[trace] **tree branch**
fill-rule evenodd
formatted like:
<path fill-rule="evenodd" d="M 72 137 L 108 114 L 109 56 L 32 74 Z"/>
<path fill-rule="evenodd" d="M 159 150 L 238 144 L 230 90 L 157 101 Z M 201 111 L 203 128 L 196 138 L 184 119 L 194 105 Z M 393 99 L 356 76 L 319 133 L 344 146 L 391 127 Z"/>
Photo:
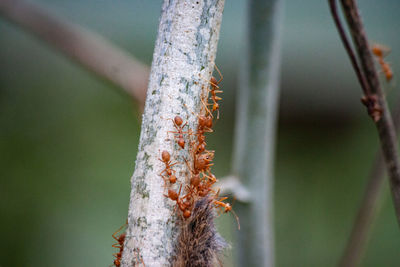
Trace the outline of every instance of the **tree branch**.
<path fill-rule="evenodd" d="M 383 185 L 385 174 L 385 162 L 380 149 L 376 154 L 374 163 L 369 174 L 369 178 L 357 216 L 353 223 L 352 229 L 339 265 L 344 267 L 357 266 L 359 265 L 365 252 L 374 222 L 380 210 Z M 400 128 L 400 96 L 399 94 L 393 116 L 396 132 L 398 132 Z"/>
<path fill-rule="evenodd" d="M 235 208 L 240 218 L 242 218 L 238 246 L 239 266 L 274 266 L 273 209 L 273 171 L 275 148 L 276 123 L 279 98 L 279 94 L 281 27 L 283 16 L 283 1 L 275 0 L 253 0 L 248 2 L 247 44 L 243 67 L 243 74 L 237 99 L 237 110 L 233 170 L 233 175 L 240 177 L 241 184 L 250 192 L 251 198 L 249 203 L 238 203 Z"/>
<path fill-rule="evenodd" d="M 339 33 L 339 35 L 346 50 L 348 54 L 353 67 L 356 73 L 356 75 L 364 93 L 364 94 L 369 95 L 370 91 L 368 84 L 358 64 L 355 54 L 347 37 L 339 17 L 336 2 L 336 0 L 329 0 L 330 8 L 333 18 Z"/>
<path fill-rule="evenodd" d="M 41 39 L 49 43 L 64 54 L 69 57 L 100 77 L 108 80 L 124 89 L 128 94 L 138 101 L 140 105 L 144 105 L 149 71 L 148 67 L 138 61 L 124 51 L 118 48 L 102 37 L 79 26 L 65 21 L 46 11 L 40 7 L 22 0 L 0 0 L 0 13 L 11 22 L 17 24 L 26 30 L 32 33 Z"/>
<path fill-rule="evenodd" d="M 207 1 L 203 0 L 165 0 L 162 9 L 157 40 L 154 52 L 150 78 L 142 124 L 140 140 L 135 169 L 131 181 L 131 192 L 128 219 L 128 225 L 123 253 L 122 266 L 135 266 L 139 258 L 143 260 L 146 266 L 171 266 L 178 230 L 177 219 L 174 212 L 174 202 L 165 197 L 164 184 L 163 179 L 158 175 L 166 166 L 159 160 L 161 151 L 167 150 L 171 155 L 171 160 L 181 162 L 173 167 L 178 180 L 174 189 L 185 182 L 185 174 L 189 172 L 186 165 L 179 159 L 189 158 L 189 145 L 181 150 L 170 135 L 167 142 L 168 132 L 174 130 L 171 119 L 178 115 L 186 121 L 190 129 L 196 129 L 198 119 L 195 114 L 199 114 L 201 94 L 205 93 L 214 63 L 215 58 L 224 2 L 220 0 Z"/>
<path fill-rule="evenodd" d="M 363 25 L 358 10 L 357 6 L 354 0 L 342 0 L 343 11 L 347 20 L 348 24 L 359 59 L 363 74 L 367 81 L 370 91 L 362 100 L 367 107 L 369 113 L 373 119 L 377 128 L 381 144 L 382 151 L 386 164 L 390 180 L 390 185 L 394 204 L 398 222 L 400 225 L 400 167 L 395 130 L 385 97 L 380 86 L 378 75 L 375 69 L 374 63 Z"/>
<path fill-rule="evenodd" d="M 219 180 L 218 185 L 219 194 L 222 196 L 226 196 L 230 194 L 232 194 L 234 198 L 238 201 L 242 203 L 247 203 L 251 201 L 251 194 L 249 190 L 242 184 L 237 176 L 229 175 L 231 176 L 224 177 Z"/>

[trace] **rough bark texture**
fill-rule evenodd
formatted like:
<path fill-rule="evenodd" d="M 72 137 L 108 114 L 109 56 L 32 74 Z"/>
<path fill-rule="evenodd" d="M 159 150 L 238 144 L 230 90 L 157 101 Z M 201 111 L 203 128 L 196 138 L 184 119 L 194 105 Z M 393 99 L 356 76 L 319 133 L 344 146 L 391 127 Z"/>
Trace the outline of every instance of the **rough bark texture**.
<path fill-rule="evenodd" d="M 251 0 L 248 5 L 249 11 L 247 33 L 247 47 L 242 81 L 237 102 L 236 138 L 233 174 L 239 177 L 241 181 L 251 194 L 251 200 L 247 203 L 237 203 L 236 209 L 241 220 L 241 229 L 239 235 L 238 251 L 240 266 L 274 266 L 273 209 L 273 170 L 276 124 L 279 89 L 280 49 L 280 31 L 282 23 L 283 9 L 283 2 L 278 0 Z"/>
<path fill-rule="evenodd" d="M 173 252 L 178 232 L 177 220 L 174 211 L 174 203 L 165 197 L 164 183 L 159 174 L 166 166 L 159 160 L 161 151 L 166 150 L 171 154 L 173 162 L 184 157 L 188 158 L 188 145 L 184 150 L 180 149 L 173 139 L 173 135 L 166 132 L 174 130 L 171 119 L 177 115 L 181 116 L 191 129 L 195 129 L 197 119 L 196 115 L 200 108 L 200 97 L 210 76 L 215 57 L 224 2 L 220 0 L 209 1 L 165 0 L 163 4 L 158 33 L 153 59 L 143 119 L 135 170 L 131 180 L 132 189 L 131 193 L 128 220 L 128 226 L 122 262 L 122 266 L 133 266 L 142 260 L 148 266 L 169 266 L 173 257 Z M 181 184 L 186 178 L 186 164 L 178 164 L 174 166 L 178 177 L 177 184 Z"/>

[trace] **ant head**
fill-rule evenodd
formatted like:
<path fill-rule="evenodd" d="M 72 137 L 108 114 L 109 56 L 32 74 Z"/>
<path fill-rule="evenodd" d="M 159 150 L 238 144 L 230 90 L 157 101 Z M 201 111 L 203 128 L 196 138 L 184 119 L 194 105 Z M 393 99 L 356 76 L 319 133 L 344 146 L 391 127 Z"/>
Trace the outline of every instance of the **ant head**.
<path fill-rule="evenodd" d="M 169 152 L 164 150 L 163 152 L 162 150 L 162 156 L 161 154 L 163 162 L 169 162 L 170 160 L 170 156 Z"/>
<path fill-rule="evenodd" d="M 202 144 L 198 145 L 196 153 L 198 154 L 204 151 L 205 149 L 205 144 L 204 143 L 200 143 Z"/>
<path fill-rule="evenodd" d="M 378 45 L 373 45 L 372 50 L 373 54 L 378 57 L 382 57 L 383 56 L 383 52 L 380 46 Z"/>
<path fill-rule="evenodd" d="M 208 161 L 212 161 L 214 157 L 214 153 L 212 152 L 210 152 L 205 155 L 205 159 Z"/>
<path fill-rule="evenodd" d="M 232 210 L 232 206 L 228 203 L 225 204 L 225 208 L 224 212 L 226 213 Z"/>
<path fill-rule="evenodd" d="M 183 120 L 180 116 L 176 116 L 174 119 L 174 121 L 177 126 L 181 126 L 183 122 Z"/>

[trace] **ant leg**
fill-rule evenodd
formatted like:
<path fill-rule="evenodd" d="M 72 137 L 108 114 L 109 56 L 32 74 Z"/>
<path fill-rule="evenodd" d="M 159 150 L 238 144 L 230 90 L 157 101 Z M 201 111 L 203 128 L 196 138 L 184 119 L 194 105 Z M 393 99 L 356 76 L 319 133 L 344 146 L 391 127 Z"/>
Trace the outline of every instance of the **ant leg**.
<path fill-rule="evenodd" d="M 239 218 L 233 210 L 230 211 L 233 216 L 234 216 L 237 222 L 238 226 L 238 230 L 240 230 L 240 223 Z"/>
<path fill-rule="evenodd" d="M 164 181 L 164 191 L 166 189 L 167 185 L 168 178 L 164 177 L 166 176 L 160 175 L 158 176 L 162 176 L 161 177 Z"/>
<path fill-rule="evenodd" d="M 172 164 L 169 164 L 169 167 L 171 167 L 179 163 L 180 162 L 176 162 Z M 174 170 L 171 171 L 176 172 Z"/>
<path fill-rule="evenodd" d="M 127 221 L 125 224 L 120 227 L 117 231 L 112 234 L 112 237 L 117 241 L 119 241 L 117 237 L 115 235 L 123 229 L 127 224 Z"/>
<path fill-rule="evenodd" d="M 223 80 L 223 76 L 221 72 L 215 63 L 214 64 L 214 65 L 216 69 L 220 76 L 220 79 L 217 83 L 217 85 Z"/>
<path fill-rule="evenodd" d="M 202 98 L 201 101 L 207 113 L 213 118 L 212 112 L 211 112 L 207 106 L 207 105 Z"/>
<path fill-rule="evenodd" d="M 118 243 L 116 243 L 112 245 L 113 248 L 117 248 L 118 249 L 123 247 Z"/>

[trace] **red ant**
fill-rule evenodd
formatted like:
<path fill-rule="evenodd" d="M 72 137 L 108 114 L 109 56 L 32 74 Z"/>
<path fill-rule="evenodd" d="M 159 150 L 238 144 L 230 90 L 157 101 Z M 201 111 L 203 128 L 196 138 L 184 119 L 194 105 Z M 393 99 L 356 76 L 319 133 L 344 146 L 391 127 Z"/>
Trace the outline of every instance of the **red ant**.
<path fill-rule="evenodd" d="M 179 208 L 182 212 L 183 217 L 186 219 L 190 217 L 191 215 L 191 210 L 193 206 L 192 197 L 192 192 L 189 192 L 187 195 L 177 200 L 177 204 Z M 185 202 L 184 199 L 187 198 L 187 199 Z"/>
<path fill-rule="evenodd" d="M 235 218 L 237 222 L 239 231 L 240 229 L 240 224 L 239 219 L 235 212 L 233 211 L 232 206 L 232 205 L 228 203 L 226 203 L 222 202 L 227 199 L 229 198 L 227 197 L 222 197 L 219 199 L 217 199 L 219 194 L 219 189 L 217 193 L 215 196 L 216 199 L 212 202 L 217 206 L 215 207 L 219 207 L 223 213 L 231 212 L 231 213 Z"/>
<path fill-rule="evenodd" d="M 212 161 L 214 156 L 214 152 L 212 151 L 208 151 L 208 152 L 201 154 L 195 157 L 194 166 L 195 172 L 199 173 L 200 172 L 204 171 L 208 171 L 210 167 L 214 165 L 214 164 L 210 162 Z"/>
<path fill-rule="evenodd" d="M 205 132 L 212 132 L 212 128 L 211 130 L 212 124 L 212 117 L 208 116 L 207 117 L 202 115 L 200 115 L 198 121 L 197 139 L 198 143 L 197 144 L 194 151 L 195 154 L 199 154 L 205 151 L 206 146 L 206 142 L 205 141 L 206 137 L 204 136 Z"/>
<path fill-rule="evenodd" d="M 200 131 L 204 134 L 206 132 L 213 132 L 212 128 L 213 124 L 213 119 L 210 112 L 209 114 L 211 115 L 205 116 L 207 115 L 199 115 L 198 118 L 198 135 Z M 208 108 L 207 111 L 209 111 Z"/>
<path fill-rule="evenodd" d="M 177 162 L 171 164 L 171 157 L 169 153 L 169 152 L 164 150 L 161 154 L 161 159 L 158 160 L 162 161 L 165 165 L 165 169 L 159 174 L 161 177 L 164 172 L 169 176 L 172 176 L 173 173 L 175 173 L 175 171 L 171 169 L 171 167 L 179 163 Z M 176 180 L 176 177 L 175 178 Z"/>
<path fill-rule="evenodd" d="M 221 90 L 218 90 L 216 89 L 220 89 L 218 85 L 223 80 L 223 76 L 217 66 L 215 64 L 215 67 L 218 72 L 220 76 L 220 80 L 218 82 L 214 76 L 211 77 L 210 81 L 211 87 L 210 91 L 212 100 L 213 100 L 213 104 L 212 110 L 213 112 L 217 110 L 217 119 L 219 119 L 219 106 L 218 101 L 223 99 L 215 94 L 220 93 L 224 92 Z"/>
<path fill-rule="evenodd" d="M 216 65 L 215 66 L 215 67 L 219 74 L 220 78 L 221 79 L 217 81 L 217 80 L 213 75 L 209 81 L 206 81 L 211 84 L 211 89 L 208 89 L 209 93 L 211 93 L 211 98 L 213 102 L 212 104 L 206 104 L 208 105 L 212 105 L 212 110 L 213 112 L 217 110 L 217 119 L 219 119 L 219 106 L 218 101 L 223 99 L 215 94 L 220 93 L 224 92 L 221 90 L 218 89 L 220 89 L 218 85 L 223 80 L 223 76 L 222 74 Z"/>
<path fill-rule="evenodd" d="M 168 195 L 163 195 L 166 197 L 174 201 L 176 201 L 176 205 L 175 210 L 177 206 L 183 213 L 183 217 L 186 219 L 190 217 L 191 216 L 191 212 L 190 210 L 192 206 L 192 202 L 191 204 L 190 201 L 184 201 L 182 200 L 189 197 L 187 197 L 179 198 L 181 192 L 182 186 L 182 184 L 179 189 L 178 193 L 175 191 L 171 189 L 168 190 Z"/>
<path fill-rule="evenodd" d="M 118 248 L 121 250 L 117 253 L 114 253 L 113 256 L 117 258 L 113 262 L 115 266 L 119 267 L 121 264 L 121 260 L 122 254 L 124 247 L 124 243 L 126 235 L 126 233 L 124 233 L 120 234 L 117 238 L 116 234 L 122 230 L 127 224 L 127 222 L 119 228 L 116 232 L 112 234 L 112 237 L 118 242 L 112 245 L 113 248 Z"/>
<path fill-rule="evenodd" d="M 391 69 L 389 64 L 384 61 L 385 51 L 383 50 L 386 50 L 386 54 L 388 49 L 382 46 L 378 45 L 373 45 L 372 50 L 373 54 L 378 58 L 378 61 L 381 66 L 384 73 L 387 81 L 389 81 L 392 79 L 393 75 L 393 73 Z"/>
<path fill-rule="evenodd" d="M 183 149 L 184 149 L 185 145 L 185 141 L 183 135 L 184 134 L 191 134 L 191 131 L 184 132 L 183 129 L 187 124 L 187 121 L 184 125 L 183 123 L 183 119 L 179 116 L 174 116 L 176 117 L 172 120 L 174 124 L 176 131 L 168 131 L 168 133 L 178 134 L 178 137 L 175 136 L 176 141 L 179 146 Z"/>
<path fill-rule="evenodd" d="M 181 184 L 180 187 L 178 194 L 176 191 L 175 191 L 171 189 L 168 190 L 168 195 L 164 195 L 165 197 L 169 198 L 174 201 L 177 201 L 181 192 L 182 186 Z"/>

